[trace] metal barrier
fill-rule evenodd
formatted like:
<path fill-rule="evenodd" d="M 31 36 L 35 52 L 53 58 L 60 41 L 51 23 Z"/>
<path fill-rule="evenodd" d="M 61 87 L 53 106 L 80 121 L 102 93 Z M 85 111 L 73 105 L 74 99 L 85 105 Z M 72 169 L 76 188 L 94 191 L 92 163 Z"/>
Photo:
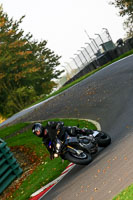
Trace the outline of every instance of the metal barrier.
<path fill-rule="evenodd" d="M 4 142 L 1 138 L 0 140 L 0 195 L 3 192 L 6 187 L 7 189 L 7 187 L 14 179 L 18 177 L 22 174 L 22 170 L 19 166 L 19 164 L 18 164 L 16 159 L 13 156 L 12 152 L 10 152 L 10 148 L 6 146 L 6 142 Z"/>

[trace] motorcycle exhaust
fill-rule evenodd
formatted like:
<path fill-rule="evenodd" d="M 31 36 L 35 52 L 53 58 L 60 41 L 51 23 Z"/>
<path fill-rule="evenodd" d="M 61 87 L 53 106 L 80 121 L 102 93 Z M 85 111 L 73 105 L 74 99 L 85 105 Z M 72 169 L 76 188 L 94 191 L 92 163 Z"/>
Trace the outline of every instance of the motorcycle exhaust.
<path fill-rule="evenodd" d="M 70 146 L 67 146 L 67 147 L 70 151 L 72 153 L 77 153 L 75 154 L 79 155 L 84 151 L 78 150 L 77 150 L 74 148 Z"/>

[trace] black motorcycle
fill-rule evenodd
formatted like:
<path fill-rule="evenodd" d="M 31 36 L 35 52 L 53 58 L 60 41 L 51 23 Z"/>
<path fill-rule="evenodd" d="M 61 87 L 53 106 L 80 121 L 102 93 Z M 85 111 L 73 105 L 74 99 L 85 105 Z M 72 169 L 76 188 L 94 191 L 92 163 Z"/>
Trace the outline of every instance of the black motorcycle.
<path fill-rule="evenodd" d="M 98 151 L 98 147 L 104 147 L 108 146 L 111 142 L 111 138 L 107 133 L 100 131 L 94 131 L 92 130 L 90 134 L 87 135 L 79 134 L 78 133 L 76 137 L 73 137 L 69 135 L 66 133 L 65 141 L 63 142 L 58 139 L 57 138 L 55 153 L 54 152 L 54 157 L 56 157 L 60 156 L 62 159 L 67 160 L 68 160 L 73 163 L 81 165 L 85 165 L 89 164 L 92 160 L 92 155 L 97 153 Z"/>

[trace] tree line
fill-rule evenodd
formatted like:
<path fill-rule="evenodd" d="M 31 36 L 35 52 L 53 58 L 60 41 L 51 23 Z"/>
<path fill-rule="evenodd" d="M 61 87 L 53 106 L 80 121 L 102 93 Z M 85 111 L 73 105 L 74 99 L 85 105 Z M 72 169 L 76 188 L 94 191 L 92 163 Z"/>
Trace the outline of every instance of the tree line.
<path fill-rule="evenodd" d="M 48 41 L 44 40 L 40 42 L 33 40 L 33 36 L 29 33 L 24 35 L 24 31 L 21 29 L 19 27 L 23 20 L 24 16 L 23 16 L 16 22 L 13 18 L 9 18 L 7 14 L 3 10 L 2 5 L 0 8 L 0 115 L 6 118 L 10 117 L 15 113 L 30 105 L 42 97 L 44 97 L 50 93 L 56 86 L 55 79 L 58 79 L 60 75 L 63 71 L 56 70 L 56 67 L 60 64 L 59 61 L 60 57 L 47 47 L 47 42 Z"/>

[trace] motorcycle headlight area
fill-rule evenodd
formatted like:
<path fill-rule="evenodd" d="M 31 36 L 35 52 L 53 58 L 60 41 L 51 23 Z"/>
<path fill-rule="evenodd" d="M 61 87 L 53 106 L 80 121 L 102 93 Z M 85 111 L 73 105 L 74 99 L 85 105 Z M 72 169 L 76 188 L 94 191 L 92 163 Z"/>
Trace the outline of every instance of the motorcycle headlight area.
<path fill-rule="evenodd" d="M 54 153 L 54 157 L 57 158 L 58 156 L 58 154 L 56 153 Z"/>
<path fill-rule="evenodd" d="M 56 145 L 56 149 L 60 149 L 61 145 L 62 144 L 58 143 Z"/>

